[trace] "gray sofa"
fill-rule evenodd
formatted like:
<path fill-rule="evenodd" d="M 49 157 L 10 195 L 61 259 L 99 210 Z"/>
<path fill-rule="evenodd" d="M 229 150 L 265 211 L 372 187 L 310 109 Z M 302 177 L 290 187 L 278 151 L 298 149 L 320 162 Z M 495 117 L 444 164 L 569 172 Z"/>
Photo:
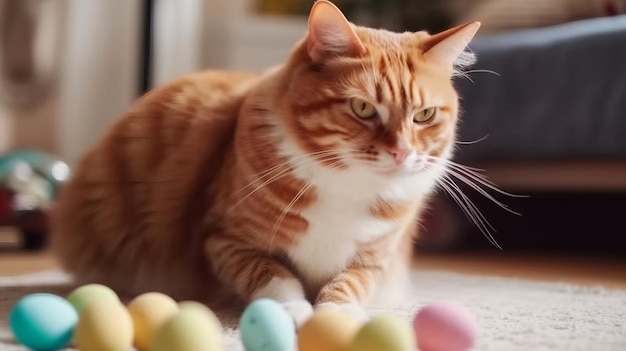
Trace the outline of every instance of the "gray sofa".
<path fill-rule="evenodd" d="M 458 162 L 484 166 L 493 178 L 508 187 L 549 187 L 560 186 L 579 187 L 626 188 L 626 15 L 586 20 L 548 27 L 477 37 L 470 46 L 478 56 L 478 61 L 473 70 L 489 70 L 497 73 L 470 72 L 470 79 L 459 79 L 457 83 L 462 99 L 463 112 L 460 134 L 461 141 L 472 141 L 488 136 L 482 141 L 472 144 L 461 144 L 457 156 Z"/>

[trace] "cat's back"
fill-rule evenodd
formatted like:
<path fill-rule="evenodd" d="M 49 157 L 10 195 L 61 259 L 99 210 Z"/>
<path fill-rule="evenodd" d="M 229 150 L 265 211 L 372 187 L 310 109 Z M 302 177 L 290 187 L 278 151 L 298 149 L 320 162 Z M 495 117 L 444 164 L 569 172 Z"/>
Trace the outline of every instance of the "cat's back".
<path fill-rule="evenodd" d="M 173 256 L 187 256 L 189 245 L 206 206 L 208 185 L 217 174 L 225 157 L 230 152 L 238 111 L 248 86 L 256 82 L 256 74 L 219 71 L 208 71 L 186 76 L 157 87 L 138 100 L 76 164 L 71 178 L 62 191 L 52 215 L 53 247 L 63 266 L 80 276 L 83 270 L 126 268 L 144 264 L 134 261 L 140 257 L 151 257 L 151 264 L 167 266 Z"/>

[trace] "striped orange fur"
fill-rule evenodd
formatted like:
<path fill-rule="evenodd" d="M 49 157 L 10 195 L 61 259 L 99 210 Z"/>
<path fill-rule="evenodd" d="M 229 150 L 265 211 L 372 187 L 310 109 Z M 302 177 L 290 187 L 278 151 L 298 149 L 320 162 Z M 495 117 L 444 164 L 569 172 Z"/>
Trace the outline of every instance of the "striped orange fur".
<path fill-rule="evenodd" d="M 451 81 L 458 69 L 471 62 L 472 56 L 463 50 L 479 27 L 476 22 L 438 34 L 391 32 L 355 26 L 329 1 L 317 1 L 311 10 L 308 32 L 283 65 L 261 73 L 206 71 L 186 76 L 158 87 L 139 99 L 80 160 L 69 183 L 63 190 L 53 215 L 53 248 L 64 268 L 80 282 L 101 282 L 129 295 L 158 290 L 180 299 L 196 299 L 211 303 L 221 298 L 247 301 L 264 296 L 283 302 L 299 323 L 311 312 L 311 306 L 344 308 L 358 314 L 363 305 L 386 299 L 398 285 L 387 283 L 406 273 L 419 216 L 444 168 L 435 158 L 449 159 L 452 153 L 458 115 L 458 97 Z"/>

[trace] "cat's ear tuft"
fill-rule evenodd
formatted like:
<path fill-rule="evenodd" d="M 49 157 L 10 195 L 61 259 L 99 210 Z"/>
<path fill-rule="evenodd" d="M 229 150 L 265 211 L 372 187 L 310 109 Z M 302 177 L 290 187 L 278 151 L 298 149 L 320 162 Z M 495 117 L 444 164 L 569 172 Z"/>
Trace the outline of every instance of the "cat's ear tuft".
<path fill-rule="evenodd" d="M 423 52 L 423 57 L 425 61 L 439 66 L 443 68 L 452 70 L 456 61 L 463 53 L 467 46 L 474 37 L 481 24 L 480 22 L 473 22 L 467 24 L 458 26 L 437 34 L 433 35 L 422 44 Z"/>
<path fill-rule="evenodd" d="M 308 27 L 308 39 L 307 37 L 309 55 L 314 62 L 320 62 L 330 57 L 343 56 L 355 57 L 360 55 L 365 51 L 361 42 L 350 23 L 343 14 L 333 3 L 323 0 L 319 0 L 314 3 L 309 16 Z"/>

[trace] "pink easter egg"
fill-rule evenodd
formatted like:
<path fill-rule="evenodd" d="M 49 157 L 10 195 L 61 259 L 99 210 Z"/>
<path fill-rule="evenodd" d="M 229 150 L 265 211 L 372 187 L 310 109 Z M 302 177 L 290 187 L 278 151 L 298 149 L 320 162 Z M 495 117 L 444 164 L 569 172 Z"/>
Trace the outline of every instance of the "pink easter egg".
<path fill-rule="evenodd" d="M 474 346 L 478 333 L 478 326 L 474 316 L 461 306 L 457 304 L 444 302 L 429 304 L 416 313 L 413 324 L 417 340 L 418 348 L 422 351 L 464 351 L 468 350 Z"/>

